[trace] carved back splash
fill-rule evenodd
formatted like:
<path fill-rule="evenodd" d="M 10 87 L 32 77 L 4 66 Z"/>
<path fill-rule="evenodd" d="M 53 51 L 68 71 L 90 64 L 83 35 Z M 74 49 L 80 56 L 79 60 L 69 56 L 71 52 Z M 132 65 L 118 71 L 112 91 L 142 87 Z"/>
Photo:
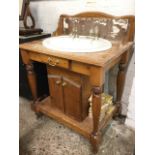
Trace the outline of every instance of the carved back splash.
<path fill-rule="evenodd" d="M 67 35 L 72 33 L 75 26 L 78 32 L 78 35 L 84 35 L 88 36 L 90 35 L 90 31 L 95 29 L 95 27 L 98 27 L 98 37 L 101 37 L 110 40 L 120 40 L 125 39 L 128 41 L 132 41 L 134 37 L 134 24 L 135 20 L 134 16 L 120 16 L 118 17 L 103 13 L 99 12 L 85 12 L 74 15 L 61 15 L 59 20 L 58 27 L 55 33 L 53 34 L 58 35 L 60 35 L 67 34 Z M 77 21 L 76 23 L 74 22 Z"/>

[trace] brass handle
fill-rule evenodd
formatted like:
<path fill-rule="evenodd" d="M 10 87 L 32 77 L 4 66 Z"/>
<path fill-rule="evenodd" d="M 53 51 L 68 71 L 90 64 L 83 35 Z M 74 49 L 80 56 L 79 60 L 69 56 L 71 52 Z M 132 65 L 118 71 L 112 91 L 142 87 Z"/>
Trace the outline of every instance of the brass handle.
<path fill-rule="evenodd" d="M 66 81 L 65 83 L 64 81 L 62 84 L 63 87 L 67 85 Z"/>
<path fill-rule="evenodd" d="M 61 81 L 59 80 L 57 81 L 56 82 L 57 85 L 61 84 Z"/>
<path fill-rule="evenodd" d="M 48 64 L 51 66 L 57 66 L 55 65 L 59 64 L 59 60 L 58 59 L 54 60 L 53 58 L 49 57 L 48 60 Z"/>

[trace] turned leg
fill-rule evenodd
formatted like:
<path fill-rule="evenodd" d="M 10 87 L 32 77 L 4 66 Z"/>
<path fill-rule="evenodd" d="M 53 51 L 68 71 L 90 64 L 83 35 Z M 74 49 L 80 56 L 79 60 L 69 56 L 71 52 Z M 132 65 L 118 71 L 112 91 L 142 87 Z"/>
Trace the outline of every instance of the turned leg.
<path fill-rule="evenodd" d="M 125 81 L 126 73 L 127 64 L 124 63 L 120 63 L 119 66 L 119 70 L 117 78 L 117 90 L 116 105 L 117 105 L 118 113 L 116 114 L 120 114 L 122 109 L 121 100 L 124 88 Z"/>
<path fill-rule="evenodd" d="M 93 152 L 96 153 L 98 152 L 99 145 L 101 138 L 101 134 L 99 130 L 99 122 L 101 107 L 101 98 L 102 88 L 100 87 L 94 87 L 93 90 L 93 100 L 92 107 L 93 123 L 93 132 L 91 134 L 91 138 L 90 140 L 93 147 Z"/>
<path fill-rule="evenodd" d="M 29 84 L 33 99 L 33 103 L 31 105 L 32 110 L 33 110 L 37 113 L 39 112 L 36 107 L 35 104 L 37 104 L 37 89 L 36 76 L 34 71 L 34 67 L 32 61 L 30 59 L 28 51 L 22 50 L 20 50 L 23 62 L 25 65 L 26 70 L 27 72 L 27 76 Z"/>
<path fill-rule="evenodd" d="M 33 65 L 32 63 L 28 63 L 30 64 L 26 64 L 27 75 L 29 84 L 33 98 L 33 102 L 34 104 L 37 98 L 37 91 L 36 78 Z"/>

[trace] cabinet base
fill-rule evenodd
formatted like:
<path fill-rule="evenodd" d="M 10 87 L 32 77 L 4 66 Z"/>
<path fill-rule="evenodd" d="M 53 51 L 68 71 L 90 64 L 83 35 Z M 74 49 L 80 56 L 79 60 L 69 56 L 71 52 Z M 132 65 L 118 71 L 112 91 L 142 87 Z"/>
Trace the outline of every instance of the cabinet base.
<path fill-rule="evenodd" d="M 34 111 L 38 113 L 42 113 L 52 118 L 68 127 L 79 133 L 88 139 L 91 143 L 94 149 L 93 149 L 95 153 L 98 151 L 97 147 L 98 143 L 96 144 L 95 143 L 99 141 L 97 140 L 95 136 L 94 143 L 93 142 L 92 144 L 93 139 L 92 141 L 93 121 L 93 119 L 89 117 L 87 117 L 84 121 L 80 122 L 77 121 L 73 119 L 66 115 L 58 109 L 56 107 L 52 107 L 50 97 L 48 97 L 43 100 L 34 104 L 32 104 L 33 108 Z M 113 114 L 116 110 L 115 106 L 114 105 L 110 113 L 105 118 L 105 119 L 100 122 L 100 129 L 105 128 L 108 123 L 111 119 L 113 115 Z M 101 136 L 96 137 L 99 139 L 101 139 Z"/>

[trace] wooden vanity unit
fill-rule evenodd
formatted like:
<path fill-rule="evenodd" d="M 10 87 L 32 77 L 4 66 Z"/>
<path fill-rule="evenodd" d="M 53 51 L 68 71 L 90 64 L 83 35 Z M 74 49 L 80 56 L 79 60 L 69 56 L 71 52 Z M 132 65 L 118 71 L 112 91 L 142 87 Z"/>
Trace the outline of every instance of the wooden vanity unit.
<path fill-rule="evenodd" d="M 132 52 L 133 41 L 134 33 L 134 16 L 127 16 L 117 17 L 98 12 L 85 12 L 72 16 L 64 15 L 60 16 L 58 27 L 54 35 L 61 35 L 63 32 L 63 19 L 69 17 L 93 17 L 116 18 L 129 19 L 130 25 L 129 30 L 126 36 L 125 42 L 117 41 L 112 41 L 112 48 L 104 52 L 84 53 L 81 54 L 57 51 L 53 51 L 44 47 L 42 44 L 42 40 L 25 43 L 20 45 L 20 49 L 23 61 L 26 67 L 27 75 L 32 93 L 33 97 L 32 109 L 38 114 L 41 113 L 46 115 L 54 119 L 81 134 L 85 137 L 89 139 L 93 147 L 93 151 L 96 152 L 98 151 L 98 147 L 101 139 L 101 129 L 106 127 L 108 123 L 112 118 L 115 113 L 119 113 L 121 106 L 121 98 L 123 90 L 125 79 L 125 75 L 126 71 Z M 115 103 L 111 109 L 107 113 L 103 120 L 99 121 L 101 106 L 101 93 L 103 93 L 103 88 L 105 80 L 105 72 L 117 64 L 119 64 L 119 70 L 117 78 L 117 98 Z M 33 62 L 35 61 L 47 64 L 47 76 L 49 85 L 50 95 L 44 99 L 40 99 L 37 95 L 36 75 L 33 69 Z M 92 114 L 92 118 L 88 117 L 88 110 L 89 106 L 88 99 L 93 94 Z"/>

